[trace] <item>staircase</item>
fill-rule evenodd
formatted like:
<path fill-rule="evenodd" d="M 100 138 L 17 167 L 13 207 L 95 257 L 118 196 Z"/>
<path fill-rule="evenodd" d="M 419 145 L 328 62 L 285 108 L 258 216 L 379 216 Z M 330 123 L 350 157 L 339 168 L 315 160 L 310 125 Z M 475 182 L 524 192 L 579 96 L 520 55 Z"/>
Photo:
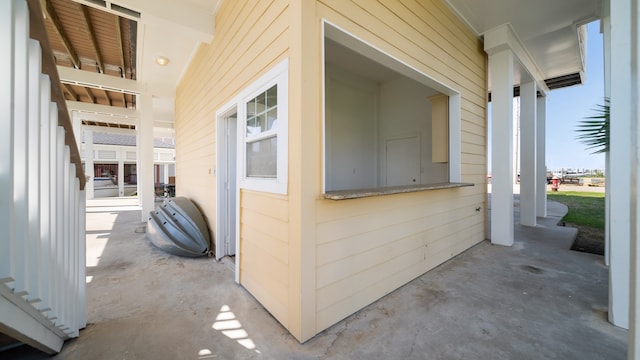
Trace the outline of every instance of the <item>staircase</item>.
<path fill-rule="evenodd" d="M 85 278 L 85 179 L 79 154 L 65 102 L 59 86 L 58 76 L 53 57 L 44 28 L 43 16 L 39 0 L 2 0 L 0 4 L 0 129 L 0 333 L 50 354 L 59 352 L 64 341 L 79 335 L 79 329 L 86 327 Z"/>

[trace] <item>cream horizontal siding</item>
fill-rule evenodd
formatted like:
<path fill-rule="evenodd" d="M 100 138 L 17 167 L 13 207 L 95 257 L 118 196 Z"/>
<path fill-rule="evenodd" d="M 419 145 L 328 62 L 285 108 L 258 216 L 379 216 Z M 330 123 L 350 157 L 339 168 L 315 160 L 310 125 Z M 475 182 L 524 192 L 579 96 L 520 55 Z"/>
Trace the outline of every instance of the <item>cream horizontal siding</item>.
<path fill-rule="evenodd" d="M 476 112 L 471 112 L 464 108 L 462 110 L 462 118 L 463 124 L 467 123 L 479 126 L 483 129 L 485 129 L 484 123 L 485 119 L 484 113 L 480 111 L 484 109 L 477 109 Z M 477 133 L 482 133 L 482 130 Z"/>
<path fill-rule="evenodd" d="M 475 134 L 479 136 L 485 136 L 486 132 L 485 127 L 478 124 L 467 121 L 463 121 L 462 127 L 464 131 L 469 132 Z"/>
<path fill-rule="evenodd" d="M 290 38 L 288 32 L 290 26 L 289 3 L 284 0 L 262 1 L 223 1 L 215 17 L 215 36 L 210 44 L 201 45 L 177 89 L 176 104 L 176 171 L 177 193 L 191 198 L 203 209 L 210 229 L 215 229 L 216 207 L 216 179 L 214 170 L 216 162 L 216 112 L 274 65 L 289 56 Z M 289 209 L 287 197 L 241 190 L 239 202 L 240 206 L 239 256 L 240 282 L 250 292 L 285 326 L 289 326 L 289 259 Z"/>
<path fill-rule="evenodd" d="M 438 254 L 443 250 L 448 248 L 459 241 L 458 237 L 474 225 L 482 225 L 482 216 L 476 214 L 475 218 L 465 219 L 440 224 L 422 232 L 402 237 L 386 244 L 352 256 L 331 263 L 320 267 L 318 274 L 318 283 L 321 287 L 318 293 L 318 307 L 320 311 L 329 306 L 335 301 L 349 298 L 363 288 L 370 286 L 379 278 L 384 278 L 383 274 L 397 272 L 391 265 L 397 258 L 409 253 L 417 253 L 421 255 L 419 261 L 414 264 L 401 261 L 401 267 L 411 267 L 428 258 Z M 464 236 L 460 238 L 469 245 L 472 238 Z M 338 272 L 348 273 L 347 277 Z M 373 266 L 375 271 L 368 271 Z"/>
<path fill-rule="evenodd" d="M 451 85 L 462 84 L 479 98 L 484 98 L 485 75 L 482 71 L 475 72 L 465 66 L 454 56 L 445 52 L 435 43 L 431 39 L 429 32 L 421 33 L 408 28 L 402 19 L 398 19 L 395 15 L 374 1 L 365 1 L 361 6 L 350 1 L 340 0 L 324 0 L 323 2 L 332 10 L 327 10 L 327 17 L 332 18 L 331 13 L 338 12 L 334 17 L 344 14 L 356 20 L 357 26 L 376 30 L 369 35 L 370 43 L 385 43 L 389 46 L 400 50 L 409 58 L 406 59 L 420 64 L 423 71 L 429 74 L 440 74 L 446 78 Z M 478 63 L 484 62 L 483 54 L 477 58 Z M 412 35 L 397 32 L 399 29 L 406 31 Z M 375 16 L 370 13 L 376 11 Z"/>
<path fill-rule="evenodd" d="M 464 142 L 461 149 L 462 153 L 475 154 L 479 154 L 483 152 L 484 152 L 485 147 L 484 145 L 480 145 L 468 142 Z"/>
<path fill-rule="evenodd" d="M 318 0 L 318 14 L 323 18 L 419 70 L 438 81 L 461 92 L 461 168 L 463 181 L 474 183 L 473 187 L 429 191 L 367 198 L 344 201 L 317 200 L 315 209 L 316 227 L 316 330 L 320 331 L 481 241 L 485 238 L 486 180 L 486 56 L 481 43 L 441 0 Z"/>
<path fill-rule="evenodd" d="M 485 157 L 479 154 L 468 153 L 462 152 L 462 164 L 479 165 L 484 165 L 486 164 Z"/>
<path fill-rule="evenodd" d="M 287 326 L 289 322 L 288 311 L 289 279 L 288 242 L 288 202 L 285 197 L 268 195 L 251 191 L 242 191 L 241 197 L 240 222 L 241 239 L 240 244 L 240 264 L 241 284 L 247 288 L 277 319 Z"/>
<path fill-rule="evenodd" d="M 455 14 L 450 11 L 446 4 L 442 2 L 435 2 L 419 0 L 402 0 L 399 2 L 411 9 L 416 15 L 427 23 L 434 24 L 433 29 L 443 36 L 446 41 L 461 49 L 464 49 L 465 56 L 469 56 L 475 58 L 474 52 L 482 51 L 482 44 L 478 42 L 476 36 L 470 32 Z"/>
<path fill-rule="evenodd" d="M 288 263 L 288 205 L 286 198 L 266 195 L 257 192 L 247 191 L 242 191 L 241 200 L 241 212 L 240 227 L 241 231 L 240 254 L 240 262 L 241 283 L 278 319 L 284 324 L 288 323 L 287 307 L 289 286 L 288 281 L 289 268 Z"/>
<path fill-rule="evenodd" d="M 477 178 L 473 175 L 482 175 L 486 176 L 487 174 L 486 164 L 463 164 L 463 169 L 462 174 L 466 181 L 467 180 L 472 181 L 472 179 Z M 480 186 L 480 184 L 473 182 L 479 186 Z"/>
<path fill-rule="evenodd" d="M 425 232 L 439 225 L 456 221 L 461 217 L 477 215 L 469 210 L 474 210 L 473 206 L 484 201 L 483 195 L 474 194 L 466 196 L 460 195 L 455 198 L 441 201 L 429 201 L 418 206 L 410 206 L 394 209 L 377 209 L 372 213 L 352 216 L 329 222 L 318 224 L 318 236 L 327 235 L 319 243 L 317 252 L 318 266 L 322 266 L 328 263 L 392 242 L 394 238 L 401 238 L 412 234 Z M 423 196 L 424 200 L 428 200 L 428 196 Z"/>
<path fill-rule="evenodd" d="M 318 328 L 325 328 L 332 325 L 336 319 L 344 318 L 354 312 L 354 308 L 359 309 L 405 284 L 410 280 L 434 268 L 449 259 L 457 255 L 479 241 L 485 236 L 476 235 L 484 231 L 484 225 L 480 223 L 473 226 L 468 226 L 448 237 L 440 238 L 436 242 L 428 244 L 422 252 L 411 249 L 376 266 L 375 271 L 367 271 L 359 273 L 348 281 L 339 282 L 318 291 L 318 304 L 325 305 L 325 296 L 329 299 L 327 307 L 318 309 Z M 335 299 L 335 294 L 339 295 L 340 299 Z M 430 245 L 432 251 L 426 252 Z"/>
<path fill-rule="evenodd" d="M 463 149 L 465 145 L 466 144 L 473 144 L 481 146 L 486 146 L 486 135 L 475 134 L 466 130 L 465 131 L 465 127 L 462 127 L 461 134 L 461 141 Z"/>

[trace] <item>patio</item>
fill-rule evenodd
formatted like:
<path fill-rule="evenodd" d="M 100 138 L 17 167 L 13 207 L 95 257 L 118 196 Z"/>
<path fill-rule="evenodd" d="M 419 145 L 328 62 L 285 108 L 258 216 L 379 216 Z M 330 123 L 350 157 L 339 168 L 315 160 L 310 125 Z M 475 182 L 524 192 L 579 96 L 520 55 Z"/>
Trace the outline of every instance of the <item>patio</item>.
<path fill-rule="evenodd" d="M 234 282 L 233 265 L 228 261 L 217 262 L 211 258 L 189 259 L 169 255 L 153 247 L 142 232 L 139 209 L 135 203 L 116 204 L 103 200 L 93 200 L 87 208 L 87 295 L 89 324 L 76 339 L 67 342 L 55 359 L 253 359 L 352 359 L 625 359 L 628 333 L 606 321 L 608 280 L 601 256 L 569 251 L 576 229 L 554 226 L 567 210 L 563 205 L 549 201 L 549 215 L 534 228 L 515 225 L 515 243 L 513 247 L 494 246 L 485 241 L 379 300 L 301 345 L 246 291 Z M 3 354 L 23 359 L 43 359 L 49 356 L 22 347 Z M 514 194 L 514 209 L 517 220 L 520 196 Z"/>

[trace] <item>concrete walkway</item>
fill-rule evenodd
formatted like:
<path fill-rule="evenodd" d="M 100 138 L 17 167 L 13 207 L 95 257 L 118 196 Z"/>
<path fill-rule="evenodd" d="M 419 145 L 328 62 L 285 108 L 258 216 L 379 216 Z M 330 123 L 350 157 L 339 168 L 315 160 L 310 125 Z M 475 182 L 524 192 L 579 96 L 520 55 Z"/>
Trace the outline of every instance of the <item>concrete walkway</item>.
<path fill-rule="evenodd" d="M 207 258 L 189 259 L 169 255 L 151 246 L 141 231 L 140 212 L 121 207 L 93 206 L 87 212 L 88 276 L 88 325 L 79 338 L 67 342 L 56 359 L 626 359 L 627 332 L 606 322 L 608 281 L 602 257 L 568 250 L 575 235 L 575 229 L 554 226 L 566 211 L 565 205 L 549 202 L 549 217 L 539 220 L 540 225 L 534 229 L 515 225 L 516 242 L 513 247 L 492 246 L 488 241 L 481 243 L 337 324 L 301 345 L 246 291 L 235 283 L 232 264 Z M 50 358 L 30 349 L 17 349 L 0 355 L 24 359 Z"/>

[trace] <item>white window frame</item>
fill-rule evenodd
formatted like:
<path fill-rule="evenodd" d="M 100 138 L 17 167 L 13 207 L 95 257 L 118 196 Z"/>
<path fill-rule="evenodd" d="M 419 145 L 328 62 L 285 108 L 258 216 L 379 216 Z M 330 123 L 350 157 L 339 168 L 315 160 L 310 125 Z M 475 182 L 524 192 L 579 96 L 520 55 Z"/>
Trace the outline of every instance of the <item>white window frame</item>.
<path fill-rule="evenodd" d="M 237 98 L 238 118 L 238 152 L 241 168 L 238 173 L 240 178 L 239 188 L 287 195 L 288 166 L 288 59 L 285 59 L 264 74 L 241 93 Z M 278 110 L 277 129 L 266 131 L 258 135 L 247 138 L 247 118 L 246 103 L 275 85 L 277 85 Z M 275 134 L 277 140 L 276 155 L 276 177 L 264 178 L 247 176 L 247 164 L 246 153 L 247 139 L 254 141 L 271 137 Z"/>

